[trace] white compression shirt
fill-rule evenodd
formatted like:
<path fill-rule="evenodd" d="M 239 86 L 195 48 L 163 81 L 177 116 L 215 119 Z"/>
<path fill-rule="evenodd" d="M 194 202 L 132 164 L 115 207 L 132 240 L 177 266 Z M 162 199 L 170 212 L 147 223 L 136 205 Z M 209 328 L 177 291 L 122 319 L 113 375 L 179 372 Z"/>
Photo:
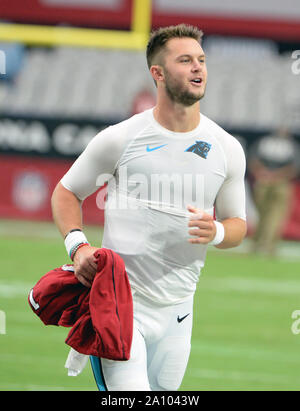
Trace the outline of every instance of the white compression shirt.
<path fill-rule="evenodd" d="M 201 114 L 198 127 L 191 132 L 181 133 L 172 132 L 162 127 L 154 118 L 152 108 L 118 124 L 109 127 L 95 136 L 61 181 L 64 187 L 74 193 L 79 199 L 84 200 L 108 180 L 108 196 L 105 206 L 105 222 L 102 246 L 114 250 L 123 258 L 132 288 L 149 298 L 163 304 L 172 304 L 182 302 L 194 292 L 206 257 L 207 245 L 189 244 L 188 221 L 190 214 L 185 207 L 190 204 L 213 215 L 215 209 L 216 219 L 220 221 L 227 218 L 237 217 L 245 220 L 245 191 L 244 187 L 245 159 L 243 150 L 239 142 L 207 117 Z"/>

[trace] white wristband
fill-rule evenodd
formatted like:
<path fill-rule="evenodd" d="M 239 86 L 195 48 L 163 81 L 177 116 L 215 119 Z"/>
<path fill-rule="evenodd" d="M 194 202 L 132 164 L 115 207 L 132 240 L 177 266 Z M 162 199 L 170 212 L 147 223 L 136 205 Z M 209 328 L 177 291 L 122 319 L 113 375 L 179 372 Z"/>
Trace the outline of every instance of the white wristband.
<path fill-rule="evenodd" d="M 64 243 L 69 256 L 71 256 L 72 250 L 78 245 L 84 243 L 88 243 L 88 241 L 85 235 L 82 231 L 75 231 L 70 233 L 69 233 L 65 239 Z"/>
<path fill-rule="evenodd" d="M 211 245 L 217 245 L 221 243 L 224 239 L 225 233 L 224 226 L 222 223 L 215 221 L 214 221 L 216 228 L 216 234 L 214 239 L 210 242 L 208 243 Z"/>

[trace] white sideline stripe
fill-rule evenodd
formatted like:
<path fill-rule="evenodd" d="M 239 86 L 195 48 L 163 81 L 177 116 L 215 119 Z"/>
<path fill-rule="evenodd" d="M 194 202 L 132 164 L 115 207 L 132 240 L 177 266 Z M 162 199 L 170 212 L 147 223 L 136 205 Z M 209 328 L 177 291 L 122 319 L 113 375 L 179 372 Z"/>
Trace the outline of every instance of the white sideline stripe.
<path fill-rule="evenodd" d="M 199 283 L 198 288 L 205 290 L 220 292 L 229 292 L 234 291 L 252 293 L 284 295 L 300 295 L 300 281 L 279 280 L 273 279 L 245 278 L 241 278 L 242 277 L 228 277 L 211 279 L 207 276 Z M 7 298 L 12 298 L 28 294 L 34 283 L 0 283 L 0 297 Z"/>
<path fill-rule="evenodd" d="M 29 292 L 33 285 L 33 283 L 9 283 L 11 284 L 5 283 L 0 283 L 0 297 L 5 298 L 12 298 L 20 296 L 28 295 Z"/>
<path fill-rule="evenodd" d="M 270 279 L 269 280 L 256 278 L 254 279 L 245 278 L 241 278 L 242 274 L 241 277 L 231 277 L 221 278 L 215 279 L 211 281 L 208 276 L 203 282 L 203 289 L 208 289 L 212 291 L 218 291 L 227 292 L 231 291 L 248 292 L 252 292 L 266 294 L 276 294 L 283 295 L 287 294 L 292 295 L 300 295 L 300 281 L 289 281 Z M 199 286 L 201 289 L 201 279 Z"/>
<path fill-rule="evenodd" d="M 279 375 L 247 372 L 235 371 L 214 370 L 210 369 L 201 369 L 197 370 L 193 369 L 190 373 L 193 377 L 220 380 L 220 379 L 236 381 L 243 381 L 264 383 L 277 384 L 282 384 L 286 385 L 289 380 L 289 376 L 285 375 Z"/>
<path fill-rule="evenodd" d="M 256 346 L 251 346 L 245 347 L 237 345 L 232 345 L 228 346 L 224 345 L 219 345 L 211 341 L 208 341 L 204 343 L 196 339 L 194 339 L 192 343 L 192 350 L 200 355 L 204 355 L 206 354 L 220 357 L 221 358 L 227 357 L 228 358 L 245 358 L 250 359 L 254 361 L 259 361 L 262 359 L 265 361 L 270 361 L 274 364 L 277 363 L 281 368 L 282 364 L 287 367 L 290 363 L 294 365 L 300 363 L 300 358 L 296 349 L 283 352 L 279 350 L 272 350 Z"/>
<path fill-rule="evenodd" d="M 287 241 L 281 240 L 278 245 L 278 250 L 276 258 L 279 261 L 298 262 L 300 259 L 300 249 L 299 242 L 295 241 Z M 258 253 L 254 256 L 251 251 L 251 241 L 247 237 L 240 246 L 225 250 L 220 249 L 216 248 L 212 248 L 209 252 L 211 251 L 214 253 L 224 253 L 233 255 L 246 254 L 248 257 L 252 255 L 256 258 L 260 258 L 263 260 L 269 261 L 273 259 L 273 258 L 269 256 L 265 256 Z"/>

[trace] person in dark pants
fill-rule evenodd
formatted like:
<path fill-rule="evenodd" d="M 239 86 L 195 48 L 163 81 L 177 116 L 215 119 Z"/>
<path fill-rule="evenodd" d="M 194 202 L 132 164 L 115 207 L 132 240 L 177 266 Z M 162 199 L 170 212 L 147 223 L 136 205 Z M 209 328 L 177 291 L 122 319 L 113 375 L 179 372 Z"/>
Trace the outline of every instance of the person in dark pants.
<path fill-rule="evenodd" d="M 292 188 L 292 180 L 297 175 L 299 152 L 299 147 L 297 143 L 290 134 L 287 128 L 282 127 L 272 134 L 266 135 L 261 138 L 254 144 L 249 153 L 249 170 L 254 180 L 253 187 L 253 195 L 258 214 L 259 219 L 253 239 L 253 247 L 251 251 L 269 255 L 276 255 L 277 244 L 281 237 L 282 226 L 286 218 L 291 200 Z"/>

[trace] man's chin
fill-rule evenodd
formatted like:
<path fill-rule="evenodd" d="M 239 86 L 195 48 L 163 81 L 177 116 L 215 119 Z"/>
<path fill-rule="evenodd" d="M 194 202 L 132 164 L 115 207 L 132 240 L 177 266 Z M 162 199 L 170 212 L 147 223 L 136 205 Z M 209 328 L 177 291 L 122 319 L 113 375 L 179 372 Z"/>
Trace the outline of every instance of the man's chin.
<path fill-rule="evenodd" d="M 182 96 L 182 100 L 181 103 L 186 106 L 191 106 L 198 102 L 204 97 L 204 93 L 192 94 L 193 93 Z"/>
<path fill-rule="evenodd" d="M 169 88 L 167 88 L 167 92 L 170 98 L 175 102 L 183 105 L 184 106 L 191 106 L 200 101 L 204 96 L 204 91 L 193 91 L 187 90 L 183 91 L 173 90 Z"/>

